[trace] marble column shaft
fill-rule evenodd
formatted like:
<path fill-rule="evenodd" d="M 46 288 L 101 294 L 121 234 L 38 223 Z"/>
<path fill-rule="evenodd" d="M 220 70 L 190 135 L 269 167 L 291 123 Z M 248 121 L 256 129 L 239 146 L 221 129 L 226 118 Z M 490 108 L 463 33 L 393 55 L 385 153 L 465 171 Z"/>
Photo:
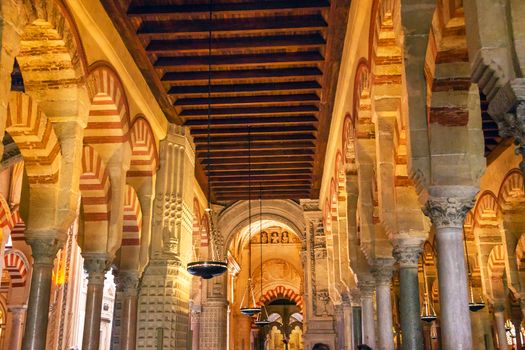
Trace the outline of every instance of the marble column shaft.
<path fill-rule="evenodd" d="M 431 219 L 434 225 L 436 233 L 439 289 L 441 317 L 442 350 L 473 350 L 472 340 L 468 293 L 468 287 L 463 238 L 463 224 L 466 214 L 474 205 L 474 191 L 457 190 L 457 196 L 452 197 L 453 189 L 443 190 L 447 196 L 431 196 L 426 205 L 425 212 Z"/>
<path fill-rule="evenodd" d="M 362 312 L 363 338 L 363 343 L 374 349 L 376 348 L 375 320 L 374 319 L 374 304 L 373 300 L 375 287 L 374 283 L 370 281 L 362 282 L 359 285 L 361 302 Z"/>
<path fill-rule="evenodd" d="M 123 293 L 122 308 L 121 329 L 120 338 L 121 350 L 135 350 L 136 346 L 137 309 L 138 291 L 139 279 L 138 272 L 134 271 L 120 271 L 118 278 L 119 282 L 122 286 Z"/>
<path fill-rule="evenodd" d="M 107 254 L 103 253 L 99 254 L 95 253 L 88 253 L 83 255 L 84 257 L 84 265 L 85 269 L 88 274 L 88 278 L 86 306 L 83 335 L 82 346 L 82 350 L 99 350 L 101 314 L 103 297 L 105 274 L 108 264 Z"/>
<path fill-rule="evenodd" d="M 423 343 L 419 292 L 418 269 L 418 265 L 419 257 L 422 251 L 421 244 L 415 244 L 411 245 L 403 244 L 397 244 L 394 248 L 394 256 L 399 264 L 400 292 L 399 304 L 400 310 L 401 331 L 403 335 L 402 340 L 402 350 L 419 350 L 423 349 Z"/>
<path fill-rule="evenodd" d="M 24 331 L 24 317 L 27 310 L 27 306 L 23 305 L 18 305 L 14 306 L 10 305 L 8 307 L 9 312 L 12 314 L 11 321 L 11 330 L 10 337 L 8 341 L 8 349 L 16 350 L 21 348 L 20 347 Z"/>
<path fill-rule="evenodd" d="M 22 348 L 25 350 L 44 350 L 46 346 L 46 340 L 52 275 L 54 259 L 61 245 L 58 240 L 50 239 L 31 239 L 27 241 L 31 245 L 32 251 L 32 256 L 34 260 L 32 269 L 31 284 L 28 306 L 26 325 L 23 339 Z"/>
<path fill-rule="evenodd" d="M 383 265 L 375 268 L 373 273 L 376 280 L 376 293 L 378 332 L 378 350 L 394 350 L 394 342 L 392 328 L 393 323 L 392 318 L 391 287 L 392 267 L 390 263 L 389 265 Z"/>
<path fill-rule="evenodd" d="M 505 314 L 504 316 L 505 309 L 503 303 L 498 303 L 494 305 L 494 317 L 496 326 L 496 330 L 498 339 L 498 350 L 507 350 L 508 348 L 506 336 L 505 321 Z"/>

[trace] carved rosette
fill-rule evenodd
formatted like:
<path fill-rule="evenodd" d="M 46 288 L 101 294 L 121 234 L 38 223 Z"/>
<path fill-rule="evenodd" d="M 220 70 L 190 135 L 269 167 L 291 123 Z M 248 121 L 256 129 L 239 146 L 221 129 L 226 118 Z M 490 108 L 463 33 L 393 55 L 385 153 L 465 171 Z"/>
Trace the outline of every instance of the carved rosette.
<path fill-rule="evenodd" d="M 56 256 L 59 250 L 64 243 L 56 239 L 41 238 L 30 238 L 32 239 L 27 239 L 27 243 L 31 246 L 32 251 L 32 255 L 35 264 L 42 265 L 53 265 Z"/>
<path fill-rule="evenodd" d="M 105 274 L 109 267 L 110 260 L 107 254 L 103 253 L 102 254 L 96 253 L 83 253 L 84 261 L 84 268 L 88 275 L 89 284 L 104 284 Z"/>
<path fill-rule="evenodd" d="M 431 197 L 427 202 L 424 209 L 424 213 L 429 217 L 434 225 L 438 228 L 448 227 L 461 228 L 463 227 L 465 217 L 469 210 L 475 206 L 475 197 L 469 197 L 460 198 L 454 197 Z"/>
<path fill-rule="evenodd" d="M 419 258 L 422 252 L 422 245 L 396 245 L 393 250 L 393 254 L 396 260 L 399 264 L 401 268 L 417 268 L 418 266 Z"/>

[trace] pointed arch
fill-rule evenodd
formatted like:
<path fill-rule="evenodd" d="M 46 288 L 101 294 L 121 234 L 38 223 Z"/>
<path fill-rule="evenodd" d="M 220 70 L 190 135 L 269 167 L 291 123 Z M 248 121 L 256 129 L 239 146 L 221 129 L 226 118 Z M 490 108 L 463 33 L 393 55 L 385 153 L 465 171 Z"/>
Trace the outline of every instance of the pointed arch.
<path fill-rule="evenodd" d="M 102 159 L 94 149 L 90 146 L 84 145 L 82 155 L 82 173 L 80 177 L 80 188 L 84 210 L 84 221 L 107 221 L 109 218 L 111 193 L 110 182 L 106 167 Z"/>
<path fill-rule="evenodd" d="M 130 130 L 131 160 L 131 165 L 127 175 L 132 177 L 149 176 L 153 175 L 158 170 L 159 164 L 156 142 L 153 132 L 149 123 L 142 115 L 135 118 Z"/>
<path fill-rule="evenodd" d="M 127 142 L 129 135 L 129 108 L 127 99 L 123 85 L 117 74 L 110 65 L 104 62 L 98 62 L 90 66 L 90 72 L 87 80 L 88 92 L 91 102 L 91 107 L 89 111 L 88 122 L 84 132 L 84 142 L 88 144 L 107 144 Z"/>
<path fill-rule="evenodd" d="M 30 184 L 44 183 L 46 184 L 58 182 L 59 171 L 61 156 L 60 146 L 51 124 L 48 119 L 34 99 L 25 93 L 11 91 L 7 111 L 7 118 L 6 129 L 15 141 L 20 150 L 24 159 L 24 162 Z"/>

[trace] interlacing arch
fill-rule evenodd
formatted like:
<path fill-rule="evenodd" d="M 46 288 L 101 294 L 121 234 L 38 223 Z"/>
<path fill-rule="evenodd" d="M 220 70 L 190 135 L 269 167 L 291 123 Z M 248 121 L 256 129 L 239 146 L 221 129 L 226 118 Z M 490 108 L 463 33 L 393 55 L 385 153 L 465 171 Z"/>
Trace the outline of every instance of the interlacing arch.
<path fill-rule="evenodd" d="M 288 299 L 294 302 L 301 311 L 302 313 L 303 307 L 303 299 L 301 295 L 297 293 L 292 289 L 282 286 L 278 286 L 273 289 L 266 291 L 260 298 L 257 304 L 260 306 L 269 303 L 274 300 L 283 298 L 284 299 Z"/>
<path fill-rule="evenodd" d="M 157 147 L 153 132 L 149 123 L 142 115 L 135 118 L 135 119 L 131 127 L 130 132 L 131 158 L 131 164 L 126 176 L 130 177 L 151 176 L 156 173 L 159 166 Z"/>
<path fill-rule="evenodd" d="M 122 247 L 139 247 L 141 239 L 142 217 L 142 213 L 140 203 L 135 189 L 131 185 L 126 185 L 125 191 L 123 213 L 123 224 Z"/>
<path fill-rule="evenodd" d="M 25 258 L 21 252 L 12 249 L 8 249 L 4 256 L 4 266 L 10 276 L 11 284 L 12 288 L 19 287 L 25 287 L 28 269 Z"/>
<path fill-rule="evenodd" d="M 28 176 L 28 180 L 30 184 L 53 184 L 58 182 L 61 153 L 60 146 L 51 124 L 34 99 L 25 93 L 15 92 L 11 92 L 7 112 L 7 117 L 6 130 L 12 137 L 18 146 L 23 157 L 26 171 Z"/>
<path fill-rule="evenodd" d="M 82 173 L 80 177 L 80 189 L 82 196 L 82 202 L 84 210 L 84 221 L 108 221 L 110 209 L 109 204 L 111 197 L 111 190 L 109 177 L 104 163 L 102 159 L 92 147 L 86 145 L 83 147 L 82 164 Z"/>
<path fill-rule="evenodd" d="M 89 113 L 88 122 L 84 132 L 84 143 L 89 144 L 101 144 L 114 143 L 116 144 L 128 141 L 129 134 L 129 107 L 124 89 L 119 77 L 111 67 L 103 62 L 93 64 L 90 68 L 90 73 L 88 77 L 88 90 L 91 101 L 91 107 Z"/>

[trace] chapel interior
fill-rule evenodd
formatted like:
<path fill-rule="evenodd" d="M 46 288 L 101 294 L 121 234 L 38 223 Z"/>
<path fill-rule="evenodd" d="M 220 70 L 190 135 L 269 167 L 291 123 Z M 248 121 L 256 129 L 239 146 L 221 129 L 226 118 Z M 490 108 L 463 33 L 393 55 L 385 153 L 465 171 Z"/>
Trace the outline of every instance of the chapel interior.
<path fill-rule="evenodd" d="M 525 0 L 0 0 L 0 350 L 525 350 Z"/>

